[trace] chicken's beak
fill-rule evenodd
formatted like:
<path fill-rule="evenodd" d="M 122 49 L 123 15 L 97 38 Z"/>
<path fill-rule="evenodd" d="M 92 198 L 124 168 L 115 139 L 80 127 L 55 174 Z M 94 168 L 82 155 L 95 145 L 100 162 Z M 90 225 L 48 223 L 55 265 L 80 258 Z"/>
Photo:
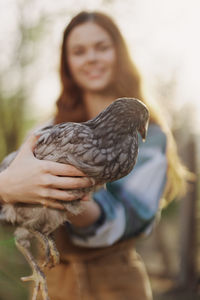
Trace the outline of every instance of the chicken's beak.
<path fill-rule="evenodd" d="M 149 123 L 147 122 L 145 126 L 141 126 L 139 129 L 140 134 L 142 138 L 143 142 L 145 142 L 148 128 Z"/>

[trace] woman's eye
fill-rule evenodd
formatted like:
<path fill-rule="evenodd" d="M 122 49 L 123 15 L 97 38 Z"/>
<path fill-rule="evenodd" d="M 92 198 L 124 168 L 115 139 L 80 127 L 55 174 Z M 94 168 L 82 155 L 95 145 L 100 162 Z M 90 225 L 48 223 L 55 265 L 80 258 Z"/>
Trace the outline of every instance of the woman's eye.
<path fill-rule="evenodd" d="M 73 51 L 73 55 L 79 56 L 84 54 L 85 53 L 84 49 L 76 49 Z"/>
<path fill-rule="evenodd" d="M 110 47 L 110 45 L 104 44 L 98 46 L 98 50 L 103 51 L 105 51 L 109 49 Z"/>

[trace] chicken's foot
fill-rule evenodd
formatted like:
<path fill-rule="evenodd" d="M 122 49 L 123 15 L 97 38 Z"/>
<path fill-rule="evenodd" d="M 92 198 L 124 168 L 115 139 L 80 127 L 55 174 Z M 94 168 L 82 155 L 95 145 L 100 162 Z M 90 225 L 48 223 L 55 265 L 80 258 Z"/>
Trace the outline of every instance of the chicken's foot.
<path fill-rule="evenodd" d="M 35 283 L 35 285 L 33 293 L 32 300 L 36 300 L 37 299 L 38 291 L 41 290 L 43 300 L 50 300 L 49 296 L 48 295 L 48 291 L 47 286 L 46 279 L 44 274 L 40 269 L 27 247 L 25 247 L 21 241 L 16 238 L 15 241 L 15 243 L 20 252 L 22 253 L 30 265 L 32 269 L 33 273 L 31 276 L 23 277 L 20 279 L 23 281 L 34 281 Z"/>

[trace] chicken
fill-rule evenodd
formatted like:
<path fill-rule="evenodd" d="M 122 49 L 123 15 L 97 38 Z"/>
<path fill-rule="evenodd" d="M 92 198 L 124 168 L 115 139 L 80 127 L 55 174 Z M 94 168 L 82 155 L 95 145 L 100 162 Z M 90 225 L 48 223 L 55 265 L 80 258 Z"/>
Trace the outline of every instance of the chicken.
<path fill-rule="evenodd" d="M 148 108 L 140 100 L 129 98 L 121 98 L 116 100 L 109 106 L 93 119 L 83 123 L 74 123 L 70 122 L 46 127 L 39 131 L 40 136 L 34 150 L 34 155 L 39 159 L 48 160 L 73 165 L 77 168 L 82 171 L 95 182 L 95 185 L 99 185 L 119 179 L 129 173 L 133 168 L 136 162 L 138 151 L 138 131 L 145 140 L 149 117 Z M 32 237 L 36 237 L 45 246 L 46 260 L 45 266 L 52 262 L 53 266 L 59 262 L 59 255 L 52 237 L 52 233 L 67 220 L 66 210 L 76 214 L 80 213 L 82 209 L 80 200 L 69 202 L 62 202 L 64 209 L 63 211 L 37 205 L 14 204 L 4 204 L 1 213 L 1 217 L 17 226 L 15 233 L 15 240 L 18 248 L 26 258 L 33 270 L 33 275 L 21 279 L 27 281 L 31 280 L 35 281 L 35 287 L 32 300 L 36 300 L 39 288 L 41 289 L 44 300 L 49 300 L 45 276 L 33 257 L 30 251 L 30 241 Z M 82 189 L 70 190 L 72 194 L 76 193 L 77 197 L 81 199 L 85 194 L 91 192 L 94 187 Z M 0 166 L 0 171 L 6 168 L 14 158 L 16 154 L 10 154 L 3 162 Z"/>

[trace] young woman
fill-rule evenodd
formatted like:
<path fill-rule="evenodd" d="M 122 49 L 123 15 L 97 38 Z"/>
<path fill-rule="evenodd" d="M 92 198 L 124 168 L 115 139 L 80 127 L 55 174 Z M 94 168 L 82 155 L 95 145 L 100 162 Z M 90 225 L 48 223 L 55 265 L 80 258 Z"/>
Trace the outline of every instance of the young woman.
<path fill-rule="evenodd" d="M 71 20 L 64 32 L 61 54 L 61 64 L 60 73 L 62 88 L 60 96 L 57 102 L 57 112 L 53 123 L 66 122 L 70 121 L 79 122 L 85 121 L 94 117 L 117 98 L 122 97 L 132 97 L 139 98 L 148 106 L 151 116 L 147 139 L 145 143 L 140 142 L 140 150 L 136 166 L 130 174 L 122 179 L 107 185 L 107 189 L 103 188 L 93 194 L 93 201 L 84 201 L 85 209 L 80 216 L 69 216 L 71 223 L 58 230 L 57 234 L 57 244 L 61 254 L 61 263 L 56 267 L 48 272 L 48 284 L 50 298 L 55 300 L 68 299 L 93 299 L 106 300 L 129 299 L 145 300 L 153 299 L 150 286 L 143 262 L 134 249 L 135 238 L 150 232 L 155 218 L 165 201 L 169 201 L 179 194 L 184 185 L 184 170 L 178 158 L 175 145 L 172 136 L 165 123 L 164 119 L 142 94 L 141 79 L 136 67 L 131 60 L 121 33 L 110 17 L 98 12 L 89 13 L 81 12 Z M 85 187 L 92 184 L 84 174 L 72 166 L 38 160 L 31 154 L 37 137 L 31 136 L 21 148 L 18 155 L 11 165 L 0 175 L 0 202 L 13 202 L 38 203 L 56 208 L 61 208 L 56 199 L 67 201 L 69 197 L 67 189 Z M 82 200 L 88 200 L 86 195 Z"/>

